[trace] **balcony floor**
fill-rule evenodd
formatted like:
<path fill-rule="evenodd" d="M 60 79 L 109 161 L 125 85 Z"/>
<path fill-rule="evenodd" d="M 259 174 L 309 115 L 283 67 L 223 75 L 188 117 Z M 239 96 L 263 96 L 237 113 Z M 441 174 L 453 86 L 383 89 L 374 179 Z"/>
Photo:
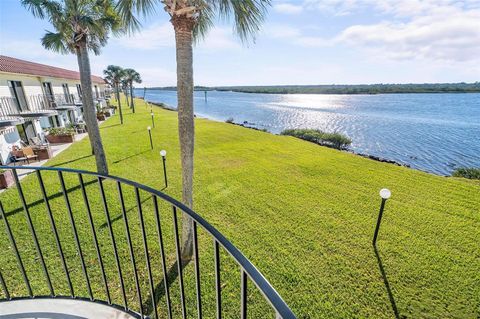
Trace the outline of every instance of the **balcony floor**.
<path fill-rule="evenodd" d="M 116 308 L 107 305 L 89 301 L 81 300 L 44 298 L 46 299 L 24 299 L 4 302 L 0 302 L 0 318 L 3 319 L 134 319 L 135 317 Z"/>

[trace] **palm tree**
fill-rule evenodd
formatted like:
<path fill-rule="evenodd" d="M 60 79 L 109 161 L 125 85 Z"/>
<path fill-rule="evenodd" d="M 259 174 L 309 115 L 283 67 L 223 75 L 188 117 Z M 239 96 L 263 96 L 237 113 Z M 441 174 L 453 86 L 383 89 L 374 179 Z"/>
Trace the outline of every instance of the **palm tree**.
<path fill-rule="evenodd" d="M 22 0 L 22 4 L 37 18 L 47 19 L 52 25 L 56 32 L 48 31 L 41 39 L 42 45 L 47 49 L 64 54 L 76 54 L 79 68 L 82 91 L 83 108 L 90 141 L 96 161 L 97 171 L 104 174 L 108 174 L 108 168 L 106 158 L 96 117 L 96 110 L 93 99 L 89 50 L 97 56 L 100 52 L 100 48 L 105 45 L 111 32 L 117 33 L 124 30 L 122 22 L 116 11 L 115 4 L 112 0 L 70 0 L 66 1 L 52 0 Z"/>
<path fill-rule="evenodd" d="M 123 117 L 121 105 L 120 95 L 119 90 L 120 92 L 120 86 L 122 79 L 124 76 L 124 70 L 119 66 L 114 65 L 110 65 L 103 71 L 105 78 L 108 81 L 115 91 L 116 99 L 118 102 L 119 111 L 121 124 L 123 124 Z"/>
<path fill-rule="evenodd" d="M 193 42 L 204 37 L 217 19 L 227 19 L 233 16 L 234 24 L 234 30 L 242 41 L 246 41 L 258 31 L 265 17 L 267 7 L 270 5 L 270 0 L 119 0 L 118 6 L 123 19 L 132 28 L 138 28 L 139 20 L 135 17 L 136 13 L 144 14 L 155 13 L 155 5 L 162 5 L 170 17 L 175 33 L 177 69 L 178 128 L 181 153 L 182 175 L 182 201 L 189 207 L 193 206 L 194 141 L 193 78 Z M 187 215 L 183 213 L 182 232 L 182 258 L 185 262 L 191 259 L 193 252 L 193 222 Z"/>
<path fill-rule="evenodd" d="M 142 81 L 141 77 L 139 73 L 133 69 L 125 69 L 125 80 L 128 82 L 128 86 L 130 90 L 130 107 L 132 108 L 132 112 L 135 113 L 134 99 L 133 96 L 133 83 L 142 83 Z"/>

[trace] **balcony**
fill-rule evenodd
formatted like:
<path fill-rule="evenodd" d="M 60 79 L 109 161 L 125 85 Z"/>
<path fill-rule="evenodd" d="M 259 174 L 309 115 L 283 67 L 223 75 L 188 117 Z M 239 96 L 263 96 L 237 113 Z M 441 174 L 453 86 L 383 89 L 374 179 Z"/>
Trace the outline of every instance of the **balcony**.
<path fill-rule="evenodd" d="M 56 115 L 58 114 L 55 109 L 51 107 L 51 106 L 43 95 L 36 96 L 30 96 L 24 100 L 28 101 L 28 106 L 20 106 L 15 98 L 9 97 L 0 97 L 0 112 L 2 117 L 17 118 L 37 118 L 39 117 Z"/>
<path fill-rule="evenodd" d="M 0 266 L 0 317 L 15 318 L 185 318 L 247 318 L 270 317 L 290 319 L 296 317 L 280 296 L 260 272 L 225 236 L 198 214 L 163 192 L 122 178 L 66 168 L 37 167 L 20 185 L 19 176 L 25 168 L 0 166 L 13 174 L 17 187 L 0 196 L 0 217 L 3 228 L 0 232 L 0 250 L 2 254 Z M 185 216 L 193 224 L 193 259 L 188 262 L 181 261 L 180 232 Z"/>

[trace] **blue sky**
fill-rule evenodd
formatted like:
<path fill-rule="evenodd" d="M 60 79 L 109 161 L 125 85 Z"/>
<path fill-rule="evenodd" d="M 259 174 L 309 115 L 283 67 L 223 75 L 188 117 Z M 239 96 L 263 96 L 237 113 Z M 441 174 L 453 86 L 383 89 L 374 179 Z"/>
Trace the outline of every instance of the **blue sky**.
<path fill-rule="evenodd" d="M 196 85 L 247 85 L 397 83 L 450 82 L 469 82 L 480 81 L 480 0 L 274 0 L 262 30 L 258 35 L 255 43 L 244 45 L 234 35 L 229 23 L 219 23 L 194 50 L 194 73 Z M 166 13 L 159 9 L 157 13 L 143 20 L 143 31 L 130 37 L 112 38 L 99 56 L 91 56 L 92 72 L 99 75 L 109 63 L 137 69 L 141 74 L 147 86 L 175 85 L 175 54 L 173 30 Z M 46 30 L 51 30 L 48 22 L 33 18 L 16 0 L 0 0 L 0 54 L 77 70 L 76 57 L 56 54 L 43 49 L 39 40 Z"/>

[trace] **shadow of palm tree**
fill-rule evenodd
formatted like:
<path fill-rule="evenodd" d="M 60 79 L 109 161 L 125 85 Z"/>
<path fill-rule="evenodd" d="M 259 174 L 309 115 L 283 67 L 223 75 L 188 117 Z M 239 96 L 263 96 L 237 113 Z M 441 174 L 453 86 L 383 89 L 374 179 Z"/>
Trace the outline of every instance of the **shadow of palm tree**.
<path fill-rule="evenodd" d="M 146 150 L 126 157 L 125 157 L 115 161 L 112 162 L 115 164 L 117 164 L 118 163 L 129 159 L 140 155 L 145 153 L 150 152 Z"/>
<path fill-rule="evenodd" d="M 17 207 L 12 209 L 5 213 L 5 216 L 8 217 L 15 214 L 23 211 L 25 209 L 22 207 Z M 44 199 L 43 198 L 30 203 L 27 203 L 27 208 L 30 209 L 38 205 L 45 203 Z M 48 201 L 59 197 L 63 197 L 63 193 L 64 192 L 60 191 L 47 197 Z M 82 187 L 80 185 L 76 185 L 76 186 L 71 187 L 66 190 L 67 194 L 78 190 Z M 83 183 L 85 187 L 94 183 L 98 183 L 96 179 L 89 181 Z"/>
<path fill-rule="evenodd" d="M 112 224 L 119 220 L 121 220 L 123 217 L 123 213 L 121 213 L 111 219 L 111 222 Z M 137 205 L 134 205 L 126 210 L 125 213 L 128 213 L 133 210 L 137 208 Z M 142 204 L 151 199 L 152 197 L 153 196 L 149 196 L 147 197 L 141 201 L 140 200 L 140 204 Z M 108 223 L 106 222 L 99 226 L 100 229 L 104 228 L 108 226 Z"/>
<path fill-rule="evenodd" d="M 88 158 L 93 156 L 91 153 L 90 155 L 86 155 L 75 159 L 73 160 L 63 162 L 52 165 L 50 166 L 52 167 L 56 167 L 61 166 L 75 162 L 83 159 Z"/>
<path fill-rule="evenodd" d="M 119 123 L 115 124 L 114 124 L 106 126 L 100 126 L 100 129 L 105 129 L 114 127 L 122 125 Z"/>
<path fill-rule="evenodd" d="M 394 315 L 396 319 L 399 319 L 400 317 L 396 303 L 385 271 L 380 255 L 376 246 L 375 245 L 373 246 L 379 267 L 388 295 L 392 308 Z"/>
<path fill-rule="evenodd" d="M 143 308 L 146 314 L 150 316 L 152 315 L 154 310 L 153 307 L 153 300 L 155 300 L 155 304 L 159 305 L 158 304 L 160 299 L 164 296 L 166 292 L 166 288 L 169 289 L 170 287 L 178 277 L 179 274 L 178 269 L 178 261 L 176 261 L 169 269 L 167 272 L 167 283 L 163 280 L 155 286 L 154 291 L 154 296 L 149 295 L 144 303 Z M 182 261 L 182 265 L 181 269 L 183 270 L 189 264 L 190 260 Z M 170 303 L 170 300 L 166 301 Z"/>

